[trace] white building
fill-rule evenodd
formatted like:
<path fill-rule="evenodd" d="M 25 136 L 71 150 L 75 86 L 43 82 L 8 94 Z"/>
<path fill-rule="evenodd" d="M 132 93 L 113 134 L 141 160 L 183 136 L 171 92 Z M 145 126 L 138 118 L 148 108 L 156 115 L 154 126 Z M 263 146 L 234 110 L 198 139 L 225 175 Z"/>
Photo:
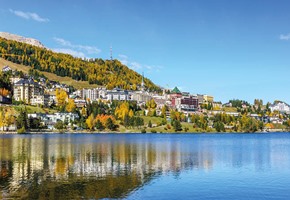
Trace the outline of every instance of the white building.
<path fill-rule="evenodd" d="M 82 89 L 81 91 L 81 95 L 80 95 L 83 99 L 87 100 L 85 99 L 90 99 L 90 101 L 97 101 L 99 98 L 99 90 L 98 88 L 95 88 L 91 89 Z"/>
<path fill-rule="evenodd" d="M 48 129 L 54 129 L 54 126 L 57 121 L 59 121 L 68 122 L 73 121 L 79 118 L 79 116 L 75 113 L 61 113 L 49 114 L 39 113 L 36 113 L 32 114 L 28 114 L 28 117 L 31 118 L 39 118 L 43 125 L 48 127 Z"/>
<path fill-rule="evenodd" d="M 269 106 L 269 107 L 271 111 L 271 112 L 276 111 L 278 111 L 284 113 L 290 113 L 290 106 L 284 102 L 278 101 L 280 102 L 275 102 L 275 103 Z"/>
<path fill-rule="evenodd" d="M 122 90 L 118 88 L 116 88 L 112 90 L 107 92 L 107 100 L 114 101 L 112 100 L 125 101 L 131 100 L 131 97 L 128 91 L 126 90 Z"/>
<path fill-rule="evenodd" d="M 49 95 L 37 95 L 33 96 L 30 100 L 31 105 L 42 105 L 47 106 L 49 102 Z"/>
<path fill-rule="evenodd" d="M 131 100 L 136 101 L 138 102 L 136 103 L 145 103 L 153 98 L 151 96 L 149 93 L 141 91 L 135 91 L 137 92 L 133 92 L 131 96 Z"/>
<path fill-rule="evenodd" d="M 17 101 L 23 101 L 27 103 L 31 103 L 31 99 L 37 97 L 35 96 L 43 95 L 43 88 L 36 82 L 32 79 L 22 79 L 20 80 L 14 84 L 13 88 L 14 94 L 14 99 Z"/>
<path fill-rule="evenodd" d="M 5 66 L 2 68 L 2 72 L 8 72 L 13 70 L 9 67 L 9 66 Z"/>

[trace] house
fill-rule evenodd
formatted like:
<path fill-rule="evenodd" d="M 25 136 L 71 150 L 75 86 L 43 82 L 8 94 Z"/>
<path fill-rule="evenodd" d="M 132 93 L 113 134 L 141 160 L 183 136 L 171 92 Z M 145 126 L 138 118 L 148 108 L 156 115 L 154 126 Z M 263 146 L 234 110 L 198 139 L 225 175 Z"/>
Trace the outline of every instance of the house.
<path fill-rule="evenodd" d="M 276 101 L 271 105 L 269 107 L 271 111 L 271 112 L 276 111 L 278 111 L 282 113 L 286 113 L 289 114 L 290 112 L 290 107 L 287 103 L 280 101 Z"/>
<path fill-rule="evenodd" d="M 2 72 L 8 72 L 13 70 L 9 67 L 9 66 L 5 66 L 2 68 Z"/>
<path fill-rule="evenodd" d="M 99 90 L 98 88 L 95 88 L 91 89 L 82 89 L 80 92 L 80 94 L 81 98 L 86 99 L 84 100 L 89 99 L 91 100 L 89 101 L 97 101 L 99 98 Z"/>
<path fill-rule="evenodd" d="M 181 98 L 182 97 L 182 93 L 176 86 L 170 93 L 170 97 L 171 99 L 176 98 Z"/>
<path fill-rule="evenodd" d="M 197 95 L 199 103 L 200 104 L 207 104 L 215 102 L 214 101 L 214 97 L 209 95 L 203 95 L 199 94 Z"/>
<path fill-rule="evenodd" d="M 43 95 L 43 89 L 37 82 L 30 78 L 31 79 L 22 79 L 15 83 L 14 84 L 13 88 L 14 94 L 14 99 L 17 101 L 23 101 L 27 103 L 31 103 L 31 99 L 37 97 L 35 96 Z"/>
<path fill-rule="evenodd" d="M 38 113 L 28 114 L 28 118 L 36 118 L 40 119 L 41 122 L 43 126 L 47 126 L 49 130 L 50 129 L 52 130 L 54 129 L 54 125 L 59 121 L 70 123 L 68 122 L 73 121 L 80 118 L 79 117 L 76 113 L 67 113 L 63 112 L 63 113 L 58 112 L 60 113 L 50 114 Z"/>
<path fill-rule="evenodd" d="M 113 90 L 107 92 L 107 100 L 114 101 L 112 100 L 125 101 L 131 100 L 131 96 L 127 90 L 122 90 L 118 88 L 114 88 Z"/>
<path fill-rule="evenodd" d="M 139 91 L 135 91 L 137 92 L 133 92 L 131 95 L 131 100 L 136 101 L 137 101 L 138 104 L 143 103 L 145 103 L 153 98 L 151 96 L 148 92 Z"/>
<path fill-rule="evenodd" d="M 50 95 L 46 94 L 42 95 L 37 95 L 33 96 L 30 100 L 30 104 L 33 105 L 42 105 L 47 106 L 52 104 L 49 104 L 49 99 Z"/>
<path fill-rule="evenodd" d="M 192 112 L 197 110 L 198 108 L 198 100 L 197 96 L 189 95 L 190 96 L 185 96 L 172 98 L 171 102 L 171 106 L 175 108 L 179 111 L 185 111 Z"/>

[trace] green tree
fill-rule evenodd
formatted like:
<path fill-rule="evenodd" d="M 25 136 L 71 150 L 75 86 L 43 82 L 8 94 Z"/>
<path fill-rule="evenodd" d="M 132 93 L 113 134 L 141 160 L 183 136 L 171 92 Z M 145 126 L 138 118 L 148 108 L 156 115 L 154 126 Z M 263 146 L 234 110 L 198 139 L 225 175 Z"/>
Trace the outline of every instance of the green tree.
<path fill-rule="evenodd" d="M 64 122 L 60 120 L 59 121 L 58 120 L 54 126 L 54 128 L 56 128 L 58 130 L 63 130 L 65 127 Z"/>
<path fill-rule="evenodd" d="M 18 117 L 17 118 L 16 123 L 17 129 L 19 129 L 23 127 L 26 129 L 28 128 L 28 118 L 26 110 L 21 110 Z"/>
<path fill-rule="evenodd" d="M 150 127 L 152 127 L 152 123 L 150 119 L 149 121 L 148 123 L 148 127 L 152 128 Z"/>
<path fill-rule="evenodd" d="M 99 129 L 99 131 L 104 129 L 104 127 L 100 120 L 98 119 L 97 118 L 96 125 L 95 126 L 98 131 Z"/>
<path fill-rule="evenodd" d="M 177 132 L 182 130 L 182 126 L 179 120 L 174 120 L 173 123 L 174 130 Z"/>
<path fill-rule="evenodd" d="M 106 127 L 111 130 L 115 130 L 116 127 L 112 119 L 110 118 L 108 118 L 106 122 Z"/>

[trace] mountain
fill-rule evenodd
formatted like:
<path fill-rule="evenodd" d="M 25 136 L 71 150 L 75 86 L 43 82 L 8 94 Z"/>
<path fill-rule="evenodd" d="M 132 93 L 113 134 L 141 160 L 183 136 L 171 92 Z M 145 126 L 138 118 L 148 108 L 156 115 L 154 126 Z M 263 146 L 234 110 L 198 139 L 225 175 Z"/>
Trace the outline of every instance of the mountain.
<path fill-rule="evenodd" d="M 13 34 L 4 32 L 0 32 L 0 37 L 4 38 L 8 40 L 13 40 L 15 41 L 24 43 L 32 45 L 37 47 L 44 48 L 46 47 L 41 43 L 41 42 L 37 40 L 32 38 L 28 38 Z"/>
<path fill-rule="evenodd" d="M 70 77 L 76 81 L 83 82 L 87 82 L 90 84 L 94 84 L 107 87 L 107 89 L 112 89 L 116 87 L 127 89 L 137 90 L 141 86 L 142 76 L 136 72 L 124 65 L 119 60 L 105 60 L 97 58 L 93 59 L 85 60 L 68 55 L 70 54 L 57 53 L 45 48 L 36 46 L 22 41 L 21 42 L 0 37 L 0 57 L 17 64 L 23 65 L 35 70 L 52 73 L 60 77 Z M 160 87 L 154 84 L 151 80 L 144 78 L 145 88 L 150 91 L 160 92 L 161 91 Z"/>

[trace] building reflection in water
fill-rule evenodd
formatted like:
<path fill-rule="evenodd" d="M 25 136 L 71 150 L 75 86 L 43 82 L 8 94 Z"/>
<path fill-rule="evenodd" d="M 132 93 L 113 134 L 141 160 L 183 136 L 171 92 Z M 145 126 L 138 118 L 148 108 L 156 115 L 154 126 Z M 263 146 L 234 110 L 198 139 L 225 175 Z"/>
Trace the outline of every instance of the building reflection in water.
<path fill-rule="evenodd" d="M 98 198 L 122 198 L 132 191 L 140 187 L 164 173 L 179 173 L 186 170 L 213 170 L 217 166 L 226 167 L 230 165 L 238 169 L 244 165 L 253 165 L 258 171 L 275 165 L 277 159 L 284 161 L 289 158 L 289 154 L 283 156 L 280 152 L 273 152 L 266 149 L 276 141 L 266 140 L 254 141 L 229 139 L 216 139 L 212 140 L 205 137 L 196 137 L 168 135 L 155 137 L 144 135 L 51 135 L 13 136 L 9 135 L 0 137 L 0 186 L 1 198 L 47 199 Z"/>

